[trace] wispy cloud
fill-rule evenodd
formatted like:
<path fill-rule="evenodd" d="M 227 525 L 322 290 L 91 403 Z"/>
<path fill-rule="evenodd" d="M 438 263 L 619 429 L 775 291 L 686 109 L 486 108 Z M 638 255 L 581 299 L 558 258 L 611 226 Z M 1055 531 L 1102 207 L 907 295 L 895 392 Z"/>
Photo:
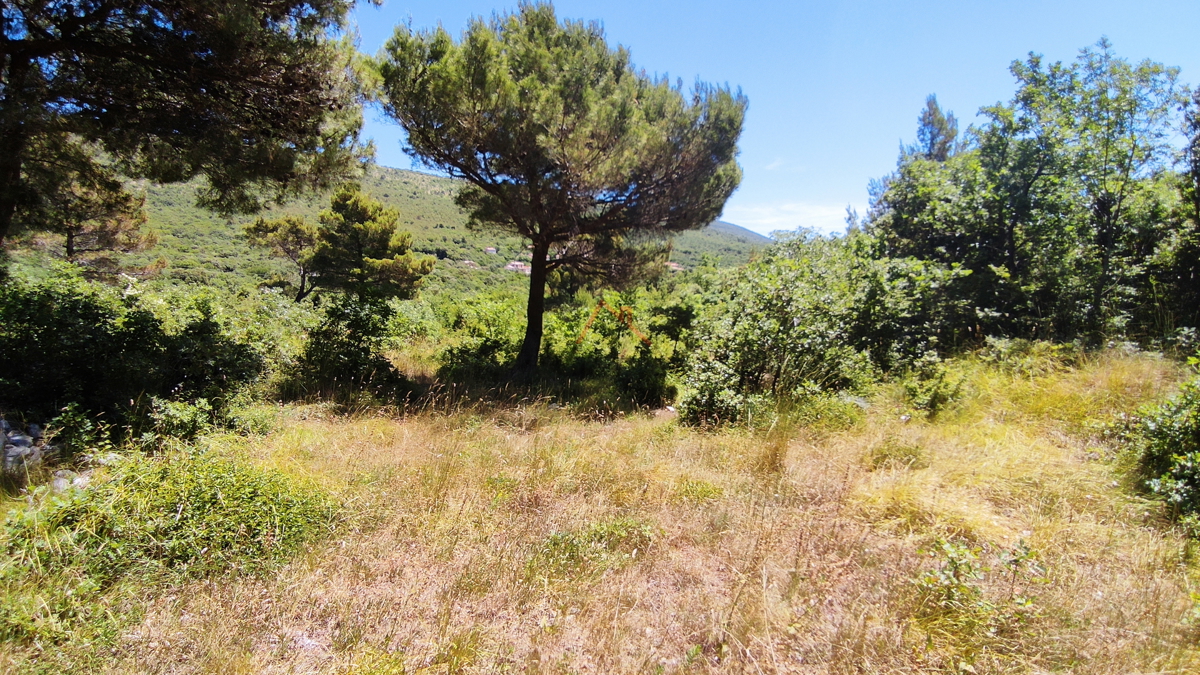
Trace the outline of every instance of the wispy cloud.
<path fill-rule="evenodd" d="M 802 202 L 742 205 L 730 205 L 724 212 L 722 219 L 763 234 L 769 234 L 776 231 L 792 231 L 801 228 L 808 228 L 825 234 L 839 233 L 845 230 L 846 205 L 818 204 Z M 867 206 L 859 204 L 853 204 L 860 214 L 865 212 Z"/>
<path fill-rule="evenodd" d="M 778 158 L 773 161 L 764 167 L 767 170 L 775 170 L 781 168 L 785 163 L 782 158 Z"/>

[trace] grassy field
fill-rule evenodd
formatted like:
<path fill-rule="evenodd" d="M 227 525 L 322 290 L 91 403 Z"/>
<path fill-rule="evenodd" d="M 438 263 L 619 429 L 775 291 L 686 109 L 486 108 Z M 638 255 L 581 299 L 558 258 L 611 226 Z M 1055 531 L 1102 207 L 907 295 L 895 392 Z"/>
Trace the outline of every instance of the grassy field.
<path fill-rule="evenodd" d="M 1142 500 L 1125 483 L 1119 457 L 1097 437 L 1098 423 L 1167 394 L 1185 373 L 1176 363 L 1147 355 L 1111 353 L 1041 375 L 1013 374 L 967 359 L 954 366 L 965 382 L 962 402 L 933 421 L 909 414 L 898 391 L 883 387 L 864 410 L 815 426 L 705 432 L 679 427 L 669 411 L 601 421 L 542 402 L 440 406 L 405 416 L 336 417 L 319 407 L 278 408 L 276 431 L 261 437 L 214 436 L 204 443 L 323 486 L 340 501 L 343 513 L 330 535 L 274 573 L 122 588 L 135 619 L 99 642 L 24 646 L 0 657 L 4 672 L 216 673 L 897 673 L 1191 673 L 1200 671 L 1195 547 L 1170 527 L 1159 504 Z"/>

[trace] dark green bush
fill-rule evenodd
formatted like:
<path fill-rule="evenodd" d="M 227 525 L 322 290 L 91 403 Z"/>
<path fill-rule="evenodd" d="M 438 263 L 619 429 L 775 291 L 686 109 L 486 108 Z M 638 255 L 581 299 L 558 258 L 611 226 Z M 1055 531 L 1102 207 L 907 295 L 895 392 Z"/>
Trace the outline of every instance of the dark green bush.
<path fill-rule="evenodd" d="M 317 397 L 343 402 L 358 401 L 363 396 L 385 401 L 394 399 L 401 391 L 405 379 L 382 353 L 393 309 L 385 302 L 371 299 L 358 300 L 351 296 L 342 296 L 327 309 L 323 322 L 310 332 L 307 342 L 283 388 L 286 397 L 301 399 Z"/>
<path fill-rule="evenodd" d="M 702 312 L 688 341 L 693 348 L 684 374 L 683 419 L 691 423 L 737 422 L 762 398 L 781 402 L 829 393 L 860 391 L 882 374 L 905 369 L 939 346 L 939 337 L 953 313 L 941 295 L 946 283 L 960 273 L 924 262 L 872 258 L 871 239 L 862 234 L 832 239 L 804 235 L 773 247 L 760 259 L 726 279 L 711 305 Z"/>
<path fill-rule="evenodd" d="M 1200 516 L 1200 377 L 1182 385 L 1179 395 L 1161 404 L 1141 411 L 1134 419 L 1126 434 L 1137 460 L 1137 470 L 1147 489 L 1166 500 L 1176 515 L 1197 524 Z"/>
<path fill-rule="evenodd" d="M 446 345 L 437 357 L 440 364 L 438 375 L 445 382 L 493 382 L 502 378 L 510 371 L 520 347 L 524 332 L 524 308 L 520 296 L 506 293 L 481 294 L 465 299 L 454 308 L 452 314 L 445 319 L 450 331 Z"/>
<path fill-rule="evenodd" d="M 109 414 L 114 422 L 142 414 L 150 396 L 173 400 L 207 399 L 218 409 L 228 391 L 256 377 L 264 366 L 262 358 L 247 345 L 228 336 L 206 302 L 195 303 L 196 314 L 173 333 L 166 330 L 162 321 L 140 304 L 136 296 L 120 297 L 114 290 L 73 278 L 56 278 L 38 285 L 11 281 L 0 287 L 0 408 L 34 420 L 48 420 L 73 403 L 89 414 Z"/>

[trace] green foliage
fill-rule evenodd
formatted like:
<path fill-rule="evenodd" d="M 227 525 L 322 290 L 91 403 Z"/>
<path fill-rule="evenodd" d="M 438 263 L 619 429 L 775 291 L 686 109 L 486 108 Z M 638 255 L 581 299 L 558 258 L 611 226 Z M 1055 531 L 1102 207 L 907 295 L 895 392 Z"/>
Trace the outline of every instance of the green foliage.
<path fill-rule="evenodd" d="M 163 436 L 185 442 L 193 440 L 204 431 L 210 428 L 214 418 L 213 408 L 206 399 L 200 398 L 193 402 L 165 400 L 151 397 L 149 415 L 150 429 L 147 433 L 149 439 L 157 440 Z"/>
<path fill-rule="evenodd" d="M 350 296 L 343 296 L 327 309 L 324 321 L 310 332 L 307 342 L 283 385 L 283 393 L 290 398 L 304 399 L 319 397 L 346 403 L 374 399 L 382 401 L 395 400 L 404 382 L 403 378 L 382 354 L 392 310 L 389 305 L 377 299 L 359 300 Z"/>
<path fill-rule="evenodd" d="M 697 425 L 740 421 L 766 401 L 798 401 L 828 393 L 861 391 L 882 373 L 906 367 L 939 346 L 939 334 L 956 311 L 956 304 L 945 300 L 944 288 L 961 274 L 956 270 L 911 260 L 871 259 L 871 238 L 858 233 L 839 240 L 804 235 L 777 245 L 759 260 L 725 278 L 719 291 L 712 291 L 712 304 L 704 310 L 688 341 L 693 347 L 683 378 L 684 393 L 680 403 L 682 420 Z"/>
<path fill-rule="evenodd" d="M 131 456 L 110 467 L 110 473 L 84 489 L 70 488 L 57 494 L 46 487 L 35 489 L 31 506 L 10 512 L 4 525 L 6 556 L 0 568 L 1 598 L 5 605 L 0 613 L 0 637 L 10 640 L 60 640 L 80 621 L 92 615 L 105 590 L 126 576 L 172 573 L 185 577 L 264 569 L 285 557 L 326 528 L 333 515 L 333 503 L 321 492 L 278 473 L 210 454 L 153 457 Z"/>
<path fill-rule="evenodd" d="M 905 392 L 910 403 L 917 409 L 925 412 L 929 418 L 933 418 L 945 408 L 959 398 L 966 377 L 956 377 L 948 371 L 945 364 L 938 356 L 936 352 L 931 351 L 914 361 L 903 382 Z"/>
<path fill-rule="evenodd" d="M 690 479 L 682 482 L 675 490 L 675 495 L 678 499 L 698 503 L 702 503 L 716 500 L 722 497 L 724 493 L 724 489 L 707 481 Z"/>
<path fill-rule="evenodd" d="M 549 536 L 529 564 L 529 573 L 548 577 L 583 578 L 597 574 L 605 570 L 624 566 L 645 555 L 655 536 L 653 528 L 642 522 L 627 517 L 592 524 L 582 530 L 555 533 Z"/>
<path fill-rule="evenodd" d="M 1077 343 L 1058 344 L 1047 341 L 1038 341 L 987 337 L 984 348 L 978 352 L 979 359 L 998 369 L 1013 375 L 1033 378 L 1048 375 L 1077 365 L 1083 356 L 1083 348 Z"/>
<path fill-rule="evenodd" d="M 131 413 L 150 396 L 179 400 L 205 398 L 219 408 L 229 390 L 256 377 L 264 366 L 262 357 L 246 344 L 230 337 L 215 317 L 212 305 L 202 299 L 193 305 L 193 312 L 173 333 L 134 296 L 121 297 L 106 288 L 69 277 L 59 277 L 38 285 L 13 282 L 0 286 L 0 353 L 7 355 L 0 388 L 0 408 L 45 421 L 73 402 L 89 413 L 115 414 L 114 422 Z"/>
<path fill-rule="evenodd" d="M 1127 442 L 1137 461 L 1137 469 L 1140 477 L 1150 492 L 1166 500 L 1175 515 L 1184 519 L 1193 529 L 1200 532 L 1195 526 L 1200 523 L 1200 377 L 1182 385 L 1179 394 L 1164 403 L 1141 411 L 1130 423 L 1125 433 Z M 1199 361 L 1192 359 L 1194 366 Z"/>
<path fill-rule="evenodd" d="M 454 307 L 446 322 L 452 333 L 438 358 L 440 363 L 439 376 L 451 381 L 495 381 L 510 369 L 520 345 L 522 304 L 518 295 L 491 293 L 468 298 Z"/>
<path fill-rule="evenodd" d="M 1046 63 L 1036 54 L 1011 66 L 1019 87 L 1011 102 L 982 109 L 987 122 L 973 129 L 961 150 L 938 161 L 925 152 L 903 153 L 895 173 L 872 185 L 872 205 L 866 228 L 879 237 L 882 256 L 911 256 L 943 264 L 959 263 L 972 274 L 957 278 L 948 292 L 962 307 L 952 324 L 962 338 L 1005 337 L 1060 340 L 1087 338 L 1093 345 L 1110 335 L 1160 340 L 1197 321 L 1194 275 L 1198 263 L 1194 221 L 1181 205 L 1180 181 L 1168 171 L 1177 105 L 1177 70 L 1148 61 L 1133 63 L 1117 57 L 1104 39 L 1072 63 Z M 928 134 L 924 118 L 920 134 Z"/>

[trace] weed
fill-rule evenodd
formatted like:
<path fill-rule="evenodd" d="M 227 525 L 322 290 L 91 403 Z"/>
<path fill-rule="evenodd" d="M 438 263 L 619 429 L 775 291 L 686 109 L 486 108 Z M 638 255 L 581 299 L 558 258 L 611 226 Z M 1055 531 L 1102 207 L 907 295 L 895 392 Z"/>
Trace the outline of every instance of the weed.
<path fill-rule="evenodd" d="M 698 503 L 716 500 L 722 497 L 724 489 L 705 480 L 685 480 L 676 487 L 675 494 L 677 499 Z"/>
<path fill-rule="evenodd" d="M 880 443 L 872 447 L 867 454 L 865 460 L 867 465 L 872 471 L 884 469 L 921 469 L 929 467 L 929 459 L 927 454 L 920 444 L 905 442 L 893 436 L 889 436 Z"/>
<path fill-rule="evenodd" d="M 58 494 L 43 486 L 32 491 L 30 507 L 10 512 L 3 528 L 8 557 L 0 571 L 0 579 L 5 585 L 0 637 L 11 640 L 48 639 L 55 641 L 68 636 L 75 620 L 95 613 L 93 606 L 102 592 L 126 575 L 152 576 L 167 571 L 186 577 L 236 570 L 258 570 L 288 555 L 331 520 L 333 505 L 324 495 L 279 474 L 208 454 L 180 455 L 158 458 L 130 457 L 114 466 L 110 476 L 84 489 L 70 488 Z"/>
<path fill-rule="evenodd" d="M 530 563 L 528 570 L 532 575 L 556 578 L 582 578 L 611 569 L 622 567 L 645 555 L 654 538 L 654 531 L 649 525 L 633 519 L 621 518 L 592 524 L 580 530 L 554 533 L 547 538 Z"/>

